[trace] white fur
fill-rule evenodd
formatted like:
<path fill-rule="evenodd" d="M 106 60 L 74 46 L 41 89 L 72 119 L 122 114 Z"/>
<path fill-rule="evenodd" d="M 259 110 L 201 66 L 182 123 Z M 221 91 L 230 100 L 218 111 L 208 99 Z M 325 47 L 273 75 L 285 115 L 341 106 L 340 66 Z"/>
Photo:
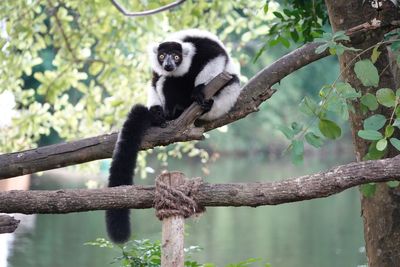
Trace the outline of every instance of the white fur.
<path fill-rule="evenodd" d="M 161 76 L 156 83 L 156 87 L 150 87 L 148 91 L 147 107 L 149 108 L 153 106 L 159 105 L 164 108 L 165 108 L 165 97 L 163 91 L 162 91 L 164 83 L 166 78 L 163 76 Z"/>
<path fill-rule="evenodd" d="M 150 59 L 151 69 L 161 76 L 172 76 L 177 77 L 182 76 L 187 73 L 191 65 L 192 59 L 195 54 L 195 47 L 190 43 L 184 43 L 179 40 L 167 40 L 172 41 L 180 43 L 182 45 L 183 55 L 181 64 L 173 71 L 171 72 L 166 71 L 159 63 L 157 57 L 157 49 L 160 44 L 152 44 L 148 47 L 148 51 Z"/>
<path fill-rule="evenodd" d="M 223 72 L 226 66 L 226 56 L 225 58 L 224 54 L 213 59 L 207 63 L 197 76 L 195 80 L 195 86 L 199 85 L 200 84 L 206 84 L 210 81 L 216 76 L 220 73 Z"/>
<path fill-rule="evenodd" d="M 234 105 L 241 91 L 241 87 L 239 83 L 237 82 L 234 83 L 223 88 L 221 92 L 217 96 L 213 97 L 214 101 L 213 105 L 211 110 L 200 117 L 201 119 L 206 120 L 213 120 L 218 118 L 228 113 L 230 110 Z"/>
<path fill-rule="evenodd" d="M 149 108 L 153 106 L 157 106 L 158 105 L 163 106 L 162 102 L 161 101 L 159 96 L 156 91 L 156 88 L 155 88 L 151 86 L 151 87 L 148 88 L 147 99 L 147 107 Z"/>
<path fill-rule="evenodd" d="M 224 45 L 219 39 L 217 36 L 207 31 L 198 29 L 188 29 L 180 31 L 170 34 L 168 38 L 172 40 L 175 39 L 182 40 L 189 36 L 191 37 L 195 37 L 206 38 L 212 40 L 216 42 L 222 47 L 226 50 L 225 46 Z"/>

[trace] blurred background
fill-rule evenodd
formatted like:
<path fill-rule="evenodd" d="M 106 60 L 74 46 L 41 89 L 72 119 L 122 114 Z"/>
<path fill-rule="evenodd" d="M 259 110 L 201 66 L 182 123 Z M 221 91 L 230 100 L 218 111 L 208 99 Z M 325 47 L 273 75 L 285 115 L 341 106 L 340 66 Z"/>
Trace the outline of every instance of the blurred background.
<path fill-rule="evenodd" d="M 145 48 L 149 42 L 162 40 L 169 32 L 186 28 L 201 28 L 214 32 L 221 38 L 241 67 L 243 83 L 277 59 L 309 40 L 299 27 L 293 29 L 299 33 L 296 42 L 282 35 L 271 35 L 271 27 L 277 23 L 273 12 L 284 10 L 286 1 L 269 1 L 267 13 L 264 1 L 188 1 L 174 9 L 151 16 L 132 18 L 125 17 L 107 0 L 87 0 L 83 2 L 75 0 L 3 0 L 0 4 L 0 133 L 0 154 L 103 134 L 118 130 L 132 104 L 144 101 L 151 76 Z M 287 151 L 290 143 L 279 129 L 294 122 L 307 124 L 307 119 L 299 111 L 299 105 L 304 97 L 317 100 L 318 93 L 325 84 L 331 84 L 339 75 L 336 57 L 330 57 L 312 64 L 290 75 L 274 87 L 279 90 L 257 112 L 239 121 L 208 133 L 205 141 L 171 145 L 141 153 L 136 178 L 136 184 L 152 184 L 155 176 L 164 170 L 181 170 L 189 177 L 202 177 L 208 182 L 223 183 L 279 180 L 312 173 L 354 160 L 351 139 L 344 120 L 342 126 L 343 132 L 339 141 L 327 142 L 319 149 L 305 144 L 303 158 L 294 160 Z M 187 220 L 186 246 L 197 245 L 204 249 L 192 256 L 200 262 L 212 262 L 220 266 L 250 258 L 262 258 L 273 266 L 295 266 L 299 267 L 320 266 L 357 266 L 366 263 L 358 190 L 351 189 L 332 197 L 270 207 L 246 208 L 210 208 L 200 218 Z M 119 266 L 111 264 L 118 251 L 87 246 L 83 244 L 99 237 L 106 237 L 103 211 L 60 215 L 14 215 L 22 221 L 15 234 L 0 234 L 0 266 Z M 76 166 L 0 181 L 0 190 L 21 189 L 99 188 L 106 186 L 110 160 L 102 160 Z M 161 239 L 161 223 L 155 218 L 153 210 L 135 210 L 132 214 L 133 239 Z M 158 7 L 171 1 L 120 1 L 127 9 L 140 11 Z M 321 30 L 330 31 L 326 21 L 319 19 Z"/>

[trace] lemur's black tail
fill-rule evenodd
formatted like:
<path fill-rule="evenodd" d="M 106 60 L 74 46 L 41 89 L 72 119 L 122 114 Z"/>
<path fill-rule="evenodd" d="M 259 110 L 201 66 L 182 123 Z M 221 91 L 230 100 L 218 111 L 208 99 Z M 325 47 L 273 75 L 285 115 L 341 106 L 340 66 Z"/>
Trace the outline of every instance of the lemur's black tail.
<path fill-rule="evenodd" d="M 150 114 L 147 108 L 141 105 L 135 105 L 132 108 L 120 132 L 114 151 L 111 166 L 109 172 L 109 187 L 113 187 L 123 185 L 129 185 L 133 184 L 133 177 L 136 164 L 137 156 L 141 142 L 146 131 L 151 126 L 150 118 Z M 109 237 L 113 242 L 120 243 L 126 242 L 130 236 L 130 230 L 129 209 L 113 209 L 106 211 L 106 226 Z"/>

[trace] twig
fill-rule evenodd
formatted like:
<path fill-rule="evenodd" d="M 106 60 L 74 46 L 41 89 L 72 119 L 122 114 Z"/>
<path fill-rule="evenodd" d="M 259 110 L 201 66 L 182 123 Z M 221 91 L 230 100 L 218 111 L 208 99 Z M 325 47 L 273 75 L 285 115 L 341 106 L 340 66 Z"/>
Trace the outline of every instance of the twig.
<path fill-rule="evenodd" d="M 145 11 L 139 12 L 132 12 L 128 11 L 120 4 L 115 0 L 111 0 L 111 2 L 124 16 L 133 17 L 146 16 L 155 14 L 170 9 L 179 5 L 186 1 L 187 0 L 179 0 L 170 4 L 163 6 L 159 8 Z"/>

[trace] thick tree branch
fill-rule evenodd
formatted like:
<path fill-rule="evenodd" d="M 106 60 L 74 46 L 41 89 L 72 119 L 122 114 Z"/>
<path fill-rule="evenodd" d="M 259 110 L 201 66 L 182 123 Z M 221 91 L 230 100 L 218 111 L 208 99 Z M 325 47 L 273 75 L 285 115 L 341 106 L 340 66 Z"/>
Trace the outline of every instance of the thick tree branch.
<path fill-rule="evenodd" d="M 128 11 L 120 4 L 115 0 L 111 0 L 111 2 L 124 16 L 133 17 L 146 16 L 155 14 L 172 8 L 180 5 L 184 2 L 187 0 L 179 0 L 169 4 L 156 9 L 149 10 L 140 12 L 132 12 Z"/>
<path fill-rule="evenodd" d="M 263 205 L 274 205 L 311 199 L 326 197 L 340 192 L 351 187 L 371 182 L 384 182 L 392 180 L 400 180 L 400 156 L 394 158 L 372 161 L 367 161 L 339 166 L 323 172 L 280 181 L 268 182 L 217 184 L 203 183 L 199 188 L 197 198 L 200 205 L 205 206 L 248 206 L 255 207 Z M 126 186 L 101 189 L 83 189 L 48 191 L 16 191 L 0 192 L 0 212 L 9 213 L 22 213 L 26 214 L 41 213 L 60 213 L 79 212 L 93 210 L 102 210 L 114 208 L 126 208 L 143 209 L 152 207 L 155 194 L 155 186 Z"/>

